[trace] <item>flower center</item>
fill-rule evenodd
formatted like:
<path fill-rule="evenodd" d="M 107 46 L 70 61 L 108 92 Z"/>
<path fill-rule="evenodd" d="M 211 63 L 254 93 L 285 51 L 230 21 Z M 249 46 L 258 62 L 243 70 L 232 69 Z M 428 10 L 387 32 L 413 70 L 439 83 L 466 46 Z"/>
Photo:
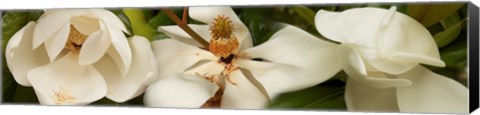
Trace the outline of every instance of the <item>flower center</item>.
<path fill-rule="evenodd" d="M 196 73 L 199 76 L 201 76 L 213 83 L 217 84 L 220 88 L 215 94 L 215 95 L 205 102 L 201 107 L 203 108 L 220 107 L 223 94 L 225 87 L 226 82 L 236 85 L 236 82 L 232 81 L 230 75 L 233 71 L 239 69 L 231 62 L 234 62 L 236 58 L 236 53 L 239 46 L 239 42 L 233 33 L 234 33 L 234 28 L 231 20 L 227 16 L 220 15 L 215 18 L 212 24 L 209 29 L 210 29 L 211 41 L 210 39 L 209 51 L 220 58 L 217 63 L 224 63 L 225 67 L 223 71 L 218 75 L 203 75 Z"/>
<path fill-rule="evenodd" d="M 221 60 L 224 60 L 228 58 L 238 49 L 239 43 L 237 39 L 234 34 L 233 35 L 234 30 L 232 22 L 229 18 L 222 15 L 216 17 L 213 22 L 211 27 L 210 28 L 211 33 L 210 33 L 212 38 L 211 39 L 209 47 L 210 52 L 211 52 L 216 56 L 223 58 L 225 58 Z"/>
<path fill-rule="evenodd" d="M 88 37 L 88 36 L 81 33 L 72 25 L 70 25 L 70 32 L 68 38 L 67 45 L 66 43 L 66 48 L 75 53 L 78 53 L 80 50 L 83 44 Z"/>
<path fill-rule="evenodd" d="M 61 87 L 58 91 L 54 91 L 53 99 L 55 104 L 62 104 L 71 103 L 75 101 L 76 99 L 76 98 L 70 95 L 62 88 Z"/>

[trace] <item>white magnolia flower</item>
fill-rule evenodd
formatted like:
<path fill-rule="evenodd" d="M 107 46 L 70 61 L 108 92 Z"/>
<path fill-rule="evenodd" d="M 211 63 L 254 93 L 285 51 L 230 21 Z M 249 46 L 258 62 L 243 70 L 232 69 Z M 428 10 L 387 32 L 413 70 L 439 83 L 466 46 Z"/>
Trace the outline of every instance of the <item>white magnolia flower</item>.
<path fill-rule="evenodd" d="M 335 44 L 323 41 L 298 28 L 291 26 L 287 26 L 276 33 L 266 42 L 256 47 L 252 47 L 251 37 L 246 27 L 230 7 L 194 7 L 189 9 L 191 18 L 205 23 L 208 25 L 199 25 L 189 24 L 192 28 L 210 43 L 209 50 L 199 48 L 197 43 L 186 33 L 177 26 L 167 26 L 158 28 L 175 39 L 165 39 L 152 42 L 153 48 L 159 67 L 159 80 L 148 87 L 144 99 L 146 106 L 163 107 L 185 107 L 189 108 L 208 107 L 237 108 L 263 108 L 269 101 L 280 93 L 302 89 L 316 85 L 330 78 L 340 70 L 340 66 L 330 60 L 335 60 Z"/>
<path fill-rule="evenodd" d="M 9 41 L 6 48 L 6 60 L 9 68 L 15 79 L 20 85 L 33 87 L 41 104 L 55 105 L 59 104 L 63 105 L 86 104 L 95 101 L 104 97 L 104 96 L 117 102 L 123 102 L 139 95 L 144 91 L 149 80 L 156 77 L 157 68 L 152 50 L 150 48 L 149 41 L 143 37 L 135 36 L 127 40 L 123 32 L 127 32 L 127 30 L 121 21 L 116 15 L 109 11 L 100 9 L 60 9 L 58 10 L 48 10 L 39 18 L 37 22 L 30 22 L 13 36 Z"/>
<path fill-rule="evenodd" d="M 459 83 L 451 79 L 432 72 L 419 64 L 421 63 L 441 67 L 446 65 L 439 57 L 438 48 L 428 30 L 418 22 L 404 14 L 396 12 L 396 7 L 393 7 L 389 10 L 374 8 L 356 8 L 337 13 L 322 10 L 317 13 L 315 19 L 316 28 L 321 34 L 330 39 L 341 43 L 337 48 L 337 55 L 343 69 L 349 76 L 346 87 L 345 98 L 348 110 L 357 111 L 389 111 L 412 112 L 461 112 L 463 113 L 468 112 L 468 89 Z"/>

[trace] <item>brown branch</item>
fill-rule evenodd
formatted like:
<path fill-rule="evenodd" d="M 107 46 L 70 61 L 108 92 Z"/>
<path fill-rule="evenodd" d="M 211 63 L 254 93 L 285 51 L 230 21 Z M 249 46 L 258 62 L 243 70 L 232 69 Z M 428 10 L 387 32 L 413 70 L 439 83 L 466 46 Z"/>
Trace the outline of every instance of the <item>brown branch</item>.
<path fill-rule="evenodd" d="M 182 18 L 182 21 L 185 23 L 187 23 L 187 19 L 188 7 L 184 7 Z"/>
<path fill-rule="evenodd" d="M 161 10 L 167 14 L 178 26 L 188 34 L 195 40 L 200 43 L 203 47 L 203 48 L 208 49 L 209 47 L 209 43 L 204 39 L 200 36 L 187 25 L 186 21 L 184 22 L 181 20 L 179 18 L 176 14 L 173 13 L 173 11 L 167 8 L 161 8 Z"/>

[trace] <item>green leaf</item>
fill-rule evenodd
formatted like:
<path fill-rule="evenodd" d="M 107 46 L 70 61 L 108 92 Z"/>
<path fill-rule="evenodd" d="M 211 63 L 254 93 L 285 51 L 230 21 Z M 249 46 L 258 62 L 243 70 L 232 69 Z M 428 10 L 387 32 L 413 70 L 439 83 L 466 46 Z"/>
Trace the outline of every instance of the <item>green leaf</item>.
<path fill-rule="evenodd" d="M 2 18 L 2 37 L 4 42 L 3 43 L 3 48 L 4 50 L 7 42 L 10 38 L 12 36 L 19 30 L 29 22 L 32 21 L 36 21 L 43 13 L 43 11 L 34 10 L 29 12 L 19 11 L 13 11 L 5 12 L 5 13 Z"/>
<path fill-rule="evenodd" d="M 342 11 L 354 8 L 359 8 L 364 7 L 367 5 L 365 4 L 342 4 L 337 6 L 337 11 Z"/>
<path fill-rule="evenodd" d="M 153 26 L 151 27 L 158 28 L 159 26 L 166 25 L 176 25 L 176 23 L 172 20 L 171 20 L 169 16 L 162 11 L 159 11 L 156 15 L 149 20 L 149 24 Z M 183 18 L 180 15 L 182 14 L 183 10 L 184 9 L 170 9 L 178 16 L 180 17 L 178 18 Z"/>
<path fill-rule="evenodd" d="M 15 94 L 15 91 L 18 86 L 18 85 L 14 79 L 12 75 L 8 70 L 9 69 L 4 69 L 4 72 L 2 78 L 2 84 L 3 82 L 2 89 L 2 101 L 7 102 L 12 102 Z"/>
<path fill-rule="evenodd" d="M 284 26 L 280 25 L 278 22 L 271 20 L 273 19 L 266 18 L 265 13 L 268 11 L 272 11 L 274 10 L 263 8 L 251 8 L 249 9 L 242 9 L 241 13 L 239 14 L 239 18 L 243 21 L 249 30 L 253 40 L 254 46 L 259 45 L 265 42 L 276 32 Z"/>
<path fill-rule="evenodd" d="M 434 35 L 434 38 L 438 47 L 441 48 L 447 45 L 456 39 L 460 34 L 462 27 L 462 26 L 465 21 L 466 20 L 461 20 L 460 22 L 460 18 L 457 12 L 455 14 L 448 18 L 444 21 L 442 21 L 442 23 L 446 29 L 442 32 L 440 32 Z"/>
<path fill-rule="evenodd" d="M 18 103 L 27 103 L 25 104 L 39 103 L 33 88 L 31 87 L 18 86 L 15 93 L 13 98 L 13 102 Z"/>
<path fill-rule="evenodd" d="M 313 87 L 298 91 L 287 93 L 282 94 L 273 100 L 272 99 L 272 103 L 267 108 L 280 109 L 309 109 L 322 110 L 320 109 L 327 110 L 346 110 L 346 107 L 344 99 L 345 82 L 338 80 L 332 80 L 323 83 L 319 85 Z"/>
<path fill-rule="evenodd" d="M 459 9 L 465 4 L 463 3 L 448 3 L 436 4 L 432 4 L 428 3 L 430 4 L 408 4 L 407 7 L 407 14 L 418 21 L 426 27 L 428 27 L 435 24 L 456 12 Z"/>
<path fill-rule="evenodd" d="M 147 18 L 145 13 L 143 10 L 130 8 L 123 9 L 123 11 L 126 17 L 127 16 L 131 25 L 132 30 L 134 35 L 138 35 L 143 36 L 147 38 L 151 41 L 155 38 L 154 37 L 159 33 L 147 22 Z"/>
<path fill-rule="evenodd" d="M 465 40 L 460 40 L 462 41 L 457 41 L 447 46 L 449 47 L 442 48 L 442 50 L 440 50 L 440 56 L 442 60 L 446 63 L 446 67 L 460 68 L 459 69 L 466 67 L 465 66 L 467 65 L 463 65 L 464 63 L 467 59 L 467 52 L 468 54 L 467 45 L 467 41 Z"/>
<path fill-rule="evenodd" d="M 293 6 L 292 8 L 295 12 L 296 13 L 301 17 L 309 24 L 314 25 L 314 18 L 316 13 L 312 10 L 304 6 Z"/>

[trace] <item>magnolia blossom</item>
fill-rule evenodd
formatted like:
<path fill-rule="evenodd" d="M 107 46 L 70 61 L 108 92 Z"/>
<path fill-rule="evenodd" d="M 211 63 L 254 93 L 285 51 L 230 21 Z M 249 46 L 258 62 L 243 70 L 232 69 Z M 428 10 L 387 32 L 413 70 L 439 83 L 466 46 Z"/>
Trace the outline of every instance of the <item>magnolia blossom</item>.
<path fill-rule="evenodd" d="M 150 80 L 156 77 L 157 66 L 148 40 L 143 37 L 135 36 L 127 39 L 123 32 L 128 33 L 126 28 L 118 17 L 110 11 L 99 9 L 60 9 L 58 10 L 48 10 L 39 18 L 37 22 L 30 22 L 24 27 L 12 36 L 7 45 L 6 50 L 6 58 L 7 64 L 17 83 L 24 86 L 32 86 L 41 104 L 54 105 L 66 105 L 87 104 L 107 96 L 106 97 L 117 102 L 123 102 L 139 95 L 143 92 Z"/>
<path fill-rule="evenodd" d="M 158 81 L 149 86 L 145 93 L 144 101 L 147 106 L 162 107 L 183 107 L 192 108 L 205 107 L 238 108 L 248 109 L 265 107 L 269 101 L 280 93 L 298 90 L 316 85 L 328 79 L 338 72 L 340 68 L 335 58 L 335 44 L 321 40 L 296 27 L 288 25 L 274 34 L 268 41 L 253 48 L 250 34 L 245 26 L 230 7 L 193 7 L 188 9 L 191 18 L 207 24 L 189 24 L 190 27 L 210 43 L 208 50 L 203 49 L 186 33 L 177 26 L 163 26 L 158 29 L 174 39 L 159 40 L 152 42 L 153 48 L 159 67 Z"/>
<path fill-rule="evenodd" d="M 424 64 L 442 67 L 446 65 L 439 57 L 438 48 L 433 38 L 427 29 L 415 20 L 404 14 L 396 12 L 396 7 L 393 7 L 388 10 L 376 8 L 357 8 L 351 9 L 341 12 L 331 12 L 322 10 L 317 13 L 315 19 L 316 28 L 321 34 L 329 39 L 340 43 L 336 52 L 343 70 L 349 75 L 346 86 L 345 97 L 347 108 L 352 111 L 389 111 L 414 112 L 468 113 L 468 89 L 459 83 L 449 78 L 432 72 L 419 64 Z"/>

